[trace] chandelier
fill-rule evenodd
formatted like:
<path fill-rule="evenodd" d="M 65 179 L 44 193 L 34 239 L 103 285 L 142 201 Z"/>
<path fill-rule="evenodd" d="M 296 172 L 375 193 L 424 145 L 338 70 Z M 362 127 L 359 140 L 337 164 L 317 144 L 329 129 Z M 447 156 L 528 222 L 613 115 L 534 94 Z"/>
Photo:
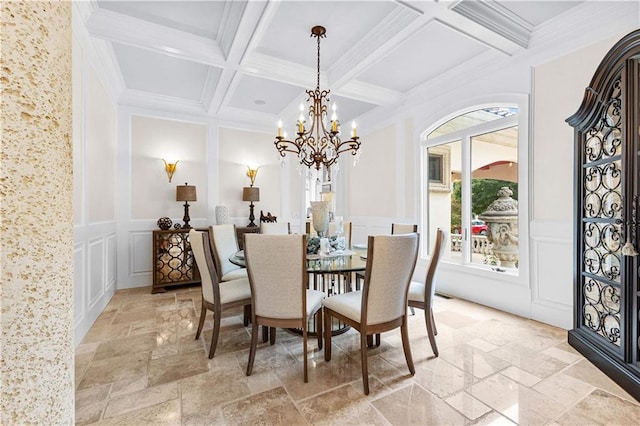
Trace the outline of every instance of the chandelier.
<path fill-rule="evenodd" d="M 304 115 L 304 105 L 300 105 L 301 114 L 297 122 L 296 131 L 297 137 L 293 141 L 287 140 L 286 132 L 283 136 L 282 124 L 279 120 L 276 139 L 274 145 L 283 159 L 288 151 L 297 155 L 301 163 L 309 167 L 314 166 L 318 171 L 323 164 L 327 170 L 337 161 L 340 154 L 346 152 L 351 152 L 352 155 L 356 156 L 361 143 L 356 133 L 356 124 L 352 121 L 351 138 L 343 142 L 340 138 L 340 124 L 337 118 L 335 103 L 333 107 L 330 126 L 326 124 L 327 106 L 330 101 L 329 96 L 330 90 L 320 90 L 320 39 L 326 37 L 326 29 L 321 26 L 314 26 L 311 30 L 311 37 L 317 37 L 317 85 L 315 90 L 305 90 L 307 94 L 309 125 Z"/>

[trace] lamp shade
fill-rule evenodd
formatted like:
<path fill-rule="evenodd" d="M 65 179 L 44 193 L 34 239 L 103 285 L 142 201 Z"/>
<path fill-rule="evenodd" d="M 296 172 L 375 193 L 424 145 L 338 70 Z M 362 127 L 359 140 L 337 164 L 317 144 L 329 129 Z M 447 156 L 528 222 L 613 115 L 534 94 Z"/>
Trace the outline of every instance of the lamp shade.
<path fill-rule="evenodd" d="M 255 187 L 244 187 L 243 190 L 243 196 L 242 200 L 245 201 L 251 201 L 251 202 L 260 200 L 260 197 L 259 188 Z"/>
<path fill-rule="evenodd" d="M 176 187 L 176 201 L 197 201 L 196 187 L 185 183 L 185 185 L 180 185 Z"/>

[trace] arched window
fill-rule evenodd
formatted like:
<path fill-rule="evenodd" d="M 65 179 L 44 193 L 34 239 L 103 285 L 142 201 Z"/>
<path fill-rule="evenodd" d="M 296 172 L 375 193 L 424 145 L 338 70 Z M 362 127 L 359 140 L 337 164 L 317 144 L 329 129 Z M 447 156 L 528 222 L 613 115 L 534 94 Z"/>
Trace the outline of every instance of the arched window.
<path fill-rule="evenodd" d="M 434 237 L 439 226 L 451 231 L 443 261 L 452 264 L 471 266 L 518 276 L 521 253 L 518 240 L 522 211 L 517 205 L 522 183 L 518 173 L 522 147 L 519 143 L 519 109 L 517 104 L 478 107 L 461 113 L 433 129 L 425 132 L 422 139 L 423 195 L 423 229 L 427 230 L 430 242 Z M 492 205 L 504 210 L 505 203 L 511 206 L 498 214 L 491 214 L 488 210 Z M 427 255 L 431 244 L 427 244 L 423 254 Z M 499 191 L 502 197 L 499 202 L 495 204 Z"/>

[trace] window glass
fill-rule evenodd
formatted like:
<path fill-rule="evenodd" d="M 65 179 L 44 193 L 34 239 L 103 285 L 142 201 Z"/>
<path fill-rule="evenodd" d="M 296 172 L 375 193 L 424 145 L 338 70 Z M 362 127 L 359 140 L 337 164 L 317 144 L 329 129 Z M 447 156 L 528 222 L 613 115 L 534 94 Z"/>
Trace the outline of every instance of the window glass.
<path fill-rule="evenodd" d="M 431 139 L 448 134 L 459 131 L 484 123 L 496 120 L 514 115 L 518 112 L 517 108 L 511 107 L 491 107 L 473 111 L 456 117 L 448 121 L 437 128 L 428 135 L 428 139 Z"/>

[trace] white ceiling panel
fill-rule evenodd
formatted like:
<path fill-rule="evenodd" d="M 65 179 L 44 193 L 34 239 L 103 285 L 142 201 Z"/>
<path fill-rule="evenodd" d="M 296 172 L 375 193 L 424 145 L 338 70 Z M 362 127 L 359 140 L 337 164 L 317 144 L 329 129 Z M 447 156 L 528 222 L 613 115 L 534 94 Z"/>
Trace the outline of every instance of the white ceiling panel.
<path fill-rule="evenodd" d="M 260 41 L 256 50 L 261 53 L 310 67 L 316 68 L 317 52 L 317 40 L 310 37 L 312 27 L 318 25 L 326 27 L 326 38 L 321 39 L 321 67 L 325 71 L 350 48 L 370 31 L 374 31 L 376 25 L 395 8 L 402 6 L 390 1 L 287 1 L 280 3 L 267 32 Z"/>
<path fill-rule="evenodd" d="M 97 2 L 100 8 L 127 15 L 150 22 L 215 40 L 218 33 L 226 2 L 220 1 L 108 1 L 102 0 Z"/>
<path fill-rule="evenodd" d="M 229 106 L 249 110 L 276 114 L 281 111 L 297 97 L 302 101 L 302 89 L 299 87 L 275 81 L 252 76 L 244 75 L 241 78 L 229 102 Z"/>
<path fill-rule="evenodd" d="M 540 1 L 523 1 L 503 0 L 501 1 L 497 1 L 500 5 L 514 13 L 535 27 L 545 21 L 563 13 L 581 3 L 579 0 L 563 1 L 545 1 L 543 8 Z"/>
<path fill-rule="evenodd" d="M 422 83 L 438 75 L 471 59 L 489 49 L 480 43 L 438 23 L 432 23 L 424 28 L 366 71 L 358 76 L 358 80 L 383 87 L 402 92 L 406 92 Z"/>
<path fill-rule="evenodd" d="M 210 67 L 213 80 L 217 82 L 221 70 L 206 65 L 172 57 L 151 51 L 121 44 L 113 43 L 113 47 L 127 88 L 169 96 L 196 101 L 200 101 Z"/>

